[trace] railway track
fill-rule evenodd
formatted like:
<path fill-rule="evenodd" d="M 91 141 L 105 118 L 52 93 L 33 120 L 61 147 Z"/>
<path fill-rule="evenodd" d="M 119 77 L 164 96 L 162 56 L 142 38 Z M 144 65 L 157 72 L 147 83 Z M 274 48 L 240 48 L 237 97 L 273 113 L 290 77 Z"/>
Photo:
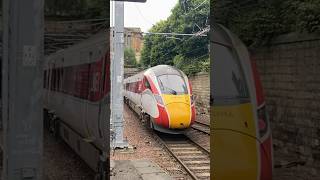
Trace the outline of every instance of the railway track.
<path fill-rule="evenodd" d="M 193 141 L 187 137 L 183 135 L 173 135 L 175 136 L 164 134 L 158 134 L 158 137 L 163 144 L 174 158 L 179 162 L 191 177 L 195 180 L 206 180 L 210 179 L 210 152 Z"/>
<path fill-rule="evenodd" d="M 202 122 L 196 121 L 195 122 L 191 127 L 196 130 L 199 131 L 200 131 L 206 134 L 210 135 L 210 125 Z"/>

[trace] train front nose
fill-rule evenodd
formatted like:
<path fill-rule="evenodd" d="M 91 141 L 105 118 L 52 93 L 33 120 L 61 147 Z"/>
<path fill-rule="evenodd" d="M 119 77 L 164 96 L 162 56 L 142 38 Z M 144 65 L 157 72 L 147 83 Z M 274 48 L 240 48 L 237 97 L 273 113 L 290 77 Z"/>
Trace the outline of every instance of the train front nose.
<path fill-rule="evenodd" d="M 191 122 L 191 114 L 190 101 L 190 97 L 187 95 L 167 95 L 163 97 L 166 105 L 166 109 L 169 117 L 169 128 L 174 129 L 184 129 L 189 127 Z"/>
<path fill-rule="evenodd" d="M 168 105 L 167 104 L 167 108 L 170 120 L 169 119 L 169 124 L 170 128 L 177 129 L 181 129 L 188 128 L 190 125 L 190 105 L 188 105 L 184 103 L 172 103 Z"/>
<path fill-rule="evenodd" d="M 251 104 L 241 104 L 243 105 L 221 106 L 214 106 L 211 110 L 211 119 L 215 135 L 211 139 L 211 146 L 213 150 L 214 163 L 213 164 L 214 173 L 213 178 L 215 180 L 229 180 L 233 179 L 246 180 L 256 180 L 259 174 L 259 143 L 256 139 L 256 131 L 254 121 L 252 114 L 252 108 Z"/>

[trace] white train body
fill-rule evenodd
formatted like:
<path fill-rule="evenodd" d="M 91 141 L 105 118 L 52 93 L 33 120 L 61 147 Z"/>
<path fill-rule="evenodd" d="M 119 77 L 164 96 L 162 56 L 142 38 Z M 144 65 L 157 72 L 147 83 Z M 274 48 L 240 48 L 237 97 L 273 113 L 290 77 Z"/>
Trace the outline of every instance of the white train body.
<path fill-rule="evenodd" d="M 179 133 L 191 126 L 195 119 L 195 104 L 190 83 L 186 75 L 181 71 L 171 66 L 165 65 L 158 65 L 139 73 L 124 80 L 124 96 L 126 101 L 137 113 L 147 115 L 150 117 L 150 126 L 156 130 L 168 133 Z"/>
<path fill-rule="evenodd" d="M 94 169 L 98 168 L 96 162 L 99 158 L 99 154 L 108 150 L 110 146 L 109 142 L 110 138 L 109 132 L 110 106 L 110 62 L 108 46 L 108 32 L 103 32 L 79 44 L 58 52 L 46 58 L 44 66 L 44 107 L 48 112 L 53 113 L 61 122 L 59 128 L 62 138 Z M 88 148 L 89 143 L 93 148 Z"/>

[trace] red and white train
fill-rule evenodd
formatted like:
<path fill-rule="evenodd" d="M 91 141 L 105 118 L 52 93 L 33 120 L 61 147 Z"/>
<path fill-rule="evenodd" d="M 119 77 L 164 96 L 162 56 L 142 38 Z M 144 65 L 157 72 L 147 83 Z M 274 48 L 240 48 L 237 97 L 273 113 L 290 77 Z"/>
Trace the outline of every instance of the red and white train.
<path fill-rule="evenodd" d="M 271 180 L 273 169 L 273 156 L 271 127 L 266 108 L 265 98 L 262 86 L 256 66 L 247 48 L 241 40 L 224 26 L 214 23 L 210 32 L 210 46 L 212 55 L 211 72 L 211 76 L 210 80 L 211 84 L 211 129 L 214 133 L 210 140 L 212 168 L 211 177 L 215 180 L 246 179 L 244 180 Z"/>
<path fill-rule="evenodd" d="M 106 156 L 110 146 L 109 124 L 110 114 L 110 76 L 109 37 L 109 33 L 102 32 L 83 42 L 66 49 L 56 52 L 45 59 L 44 66 L 44 105 L 45 113 L 50 116 L 45 116 L 45 123 L 50 129 L 59 134 L 68 145 L 87 162 L 90 167 L 98 172 L 103 168 L 106 168 L 101 165 L 108 166 L 108 162 L 100 162 Z"/>
<path fill-rule="evenodd" d="M 125 102 L 137 113 L 142 117 L 148 117 L 151 128 L 161 132 L 176 134 L 181 133 L 192 125 L 196 116 L 194 97 L 192 94 L 192 90 L 191 85 L 186 75 L 181 71 L 169 65 L 159 65 L 148 69 L 133 76 L 129 77 L 124 80 L 124 94 Z"/>

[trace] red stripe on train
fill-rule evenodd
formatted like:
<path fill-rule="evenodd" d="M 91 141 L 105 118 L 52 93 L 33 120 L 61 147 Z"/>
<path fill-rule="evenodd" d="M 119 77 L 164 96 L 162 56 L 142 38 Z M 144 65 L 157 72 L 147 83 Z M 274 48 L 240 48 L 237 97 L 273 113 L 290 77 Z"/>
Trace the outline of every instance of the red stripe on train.
<path fill-rule="evenodd" d="M 154 83 L 150 77 L 146 76 L 145 76 L 147 79 L 151 87 L 151 89 L 153 93 L 154 94 L 160 95 L 159 94 L 159 93 Z"/>
<path fill-rule="evenodd" d="M 159 117 L 155 119 L 157 120 L 154 122 L 158 125 L 159 125 L 165 128 L 169 128 L 169 119 L 168 114 L 165 109 L 165 108 L 159 105 L 157 105 L 158 107 L 159 113 Z"/>
<path fill-rule="evenodd" d="M 264 103 L 265 102 L 263 90 L 262 85 L 260 78 L 258 74 L 259 74 L 257 70 L 257 67 L 255 62 L 253 58 L 251 61 L 252 70 L 254 79 L 254 80 L 256 91 L 257 103 L 258 107 Z"/>
<path fill-rule="evenodd" d="M 48 69 L 44 71 L 44 88 L 49 90 L 66 94 L 71 95 L 78 98 L 84 99 L 95 102 L 100 100 L 107 95 L 110 91 L 110 62 L 109 55 L 107 52 L 106 55 L 96 62 L 71 66 Z"/>
<path fill-rule="evenodd" d="M 263 142 L 260 146 L 261 166 L 261 176 L 260 180 L 271 180 L 272 178 L 272 155 L 271 148 L 270 148 L 272 145 L 271 135 L 268 139 Z"/>
<path fill-rule="evenodd" d="M 191 124 L 193 124 L 196 118 L 196 112 L 195 105 L 192 105 L 191 108 L 192 115 L 191 120 Z"/>

